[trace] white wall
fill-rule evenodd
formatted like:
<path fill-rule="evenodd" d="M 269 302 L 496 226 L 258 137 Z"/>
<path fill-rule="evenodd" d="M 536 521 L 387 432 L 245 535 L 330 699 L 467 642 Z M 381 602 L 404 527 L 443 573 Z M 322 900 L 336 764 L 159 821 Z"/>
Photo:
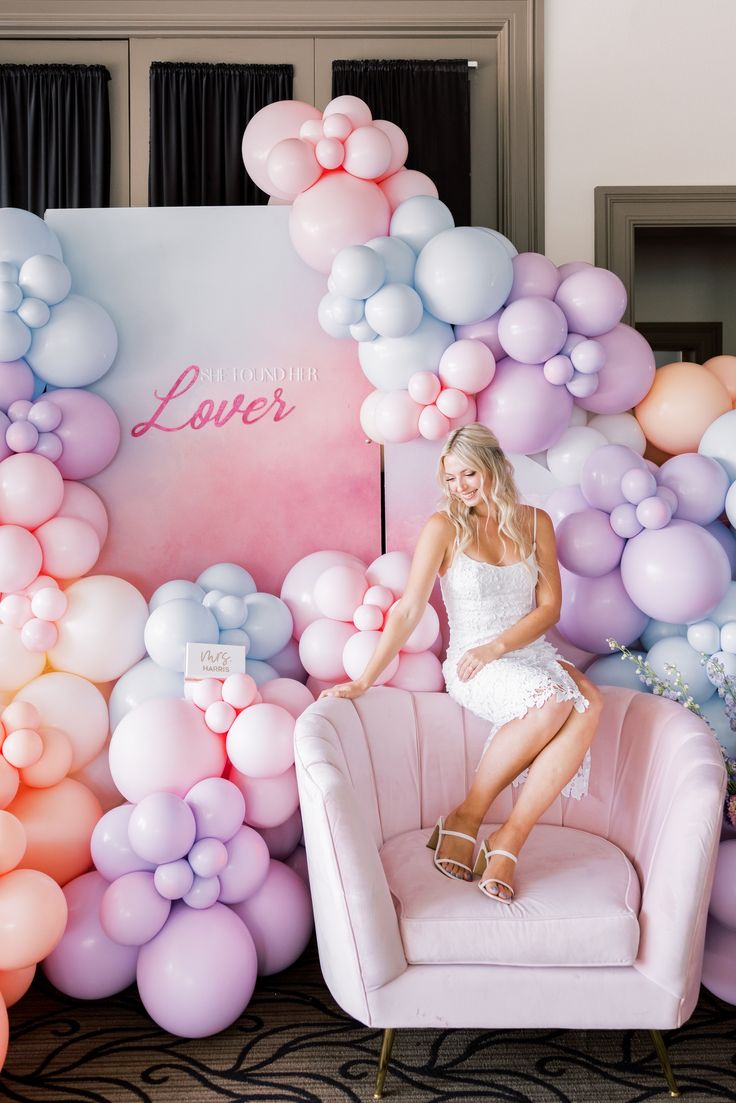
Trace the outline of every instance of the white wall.
<path fill-rule="evenodd" d="M 736 2 L 729 0 L 545 0 L 545 30 L 546 254 L 557 263 L 574 259 L 594 260 L 594 187 L 620 185 L 712 185 L 736 183 L 736 113 L 734 109 L 734 45 L 736 41 Z"/>

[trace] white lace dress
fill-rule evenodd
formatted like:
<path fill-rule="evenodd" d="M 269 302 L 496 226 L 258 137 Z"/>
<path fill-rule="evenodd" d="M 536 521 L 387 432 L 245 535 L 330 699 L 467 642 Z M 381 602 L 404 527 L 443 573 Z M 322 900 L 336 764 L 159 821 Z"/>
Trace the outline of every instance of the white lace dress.
<path fill-rule="evenodd" d="M 495 565 L 470 558 L 464 553 L 457 553 L 441 581 L 441 589 L 449 620 L 450 640 L 443 671 L 448 693 L 454 700 L 492 725 L 483 753 L 499 729 L 511 720 L 524 716 L 529 708 L 542 706 L 554 694 L 559 701 L 573 700 L 576 711 L 583 712 L 589 704 L 561 663 L 559 653 L 543 637 L 486 665 L 468 681 L 462 682 L 457 675 L 457 662 L 467 650 L 489 642 L 529 613 L 533 609 L 538 570 L 534 551 L 528 560 L 506 566 Z M 562 795 L 579 799 L 587 793 L 590 764 L 589 751 L 577 773 L 562 790 Z M 527 769 L 514 780 L 514 785 L 522 784 L 528 773 Z"/>

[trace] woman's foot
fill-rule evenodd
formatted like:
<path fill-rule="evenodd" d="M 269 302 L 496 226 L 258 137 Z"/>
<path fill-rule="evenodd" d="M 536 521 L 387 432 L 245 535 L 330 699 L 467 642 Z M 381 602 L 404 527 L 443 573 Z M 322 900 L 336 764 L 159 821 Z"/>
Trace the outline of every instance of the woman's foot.
<path fill-rule="evenodd" d="M 464 839 L 451 835 L 443 835 L 438 845 L 436 855 L 437 859 L 444 859 L 443 868 L 447 875 L 466 881 L 472 881 L 472 872 L 474 844 Z M 455 809 L 446 818 L 443 822 L 444 831 L 454 831 L 463 833 L 475 839 L 479 826 L 478 822 L 471 819 Z"/>
<path fill-rule="evenodd" d="M 488 861 L 480 875 L 481 882 L 490 881 L 483 890 L 488 896 L 497 896 L 502 900 L 510 900 L 514 895 L 513 890 L 516 862 L 511 858 L 495 853 Z M 525 840 L 523 835 L 506 824 L 486 838 L 487 851 L 502 850 L 514 855 L 518 854 Z M 496 883 L 496 879 L 501 882 L 505 884 Z"/>

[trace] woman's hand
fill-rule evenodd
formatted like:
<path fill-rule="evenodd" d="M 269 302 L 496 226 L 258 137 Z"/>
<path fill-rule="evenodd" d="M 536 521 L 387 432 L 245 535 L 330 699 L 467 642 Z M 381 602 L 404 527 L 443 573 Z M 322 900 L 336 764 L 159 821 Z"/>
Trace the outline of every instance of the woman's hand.
<path fill-rule="evenodd" d="M 494 642 L 467 650 L 457 662 L 457 670 L 458 676 L 462 682 L 466 682 L 475 676 L 483 667 L 501 656 L 502 652 L 501 648 L 496 646 Z"/>
<path fill-rule="evenodd" d="M 321 692 L 318 699 L 322 699 L 331 696 L 349 699 L 353 699 L 358 697 L 364 693 L 369 687 L 358 681 L 345 682 L 334 686 Z"/>

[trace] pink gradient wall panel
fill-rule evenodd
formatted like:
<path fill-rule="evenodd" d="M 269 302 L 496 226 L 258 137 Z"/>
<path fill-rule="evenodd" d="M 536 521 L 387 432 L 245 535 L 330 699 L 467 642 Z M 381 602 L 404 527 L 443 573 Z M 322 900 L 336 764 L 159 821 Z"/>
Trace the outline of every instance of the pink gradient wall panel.
<path fill-rule="evenodd" d="M 238 562 L 252 572 L 260 589 L 278 593 L 285 574 L 298 559 L 315 550 L 337 547 L 369 561 L 380 553 L 379 448 L 365 443 L 358 421 L 359 406 L 370 388 L 359 369 L 355 343 L 330 339 L 319 327 L 315 316 L 326 280 L 299 261 L 288 240 L 288 209 L 276 208 L 190 208 L 48 211 L 47 220 L 60 239 L 75 291 L 98 300 L 115 319 L 121 341 L 113 369 L 93 388 L 110 402 L 122 423 L 122 446 L 112 465 L 90 482 L 106 503 L 111 519 L 109 538 L 95 571 L 127 577 L 148 596 L 157 585 L 173 577 L 194 578 L 205 566 L 218 561 Z"/>

